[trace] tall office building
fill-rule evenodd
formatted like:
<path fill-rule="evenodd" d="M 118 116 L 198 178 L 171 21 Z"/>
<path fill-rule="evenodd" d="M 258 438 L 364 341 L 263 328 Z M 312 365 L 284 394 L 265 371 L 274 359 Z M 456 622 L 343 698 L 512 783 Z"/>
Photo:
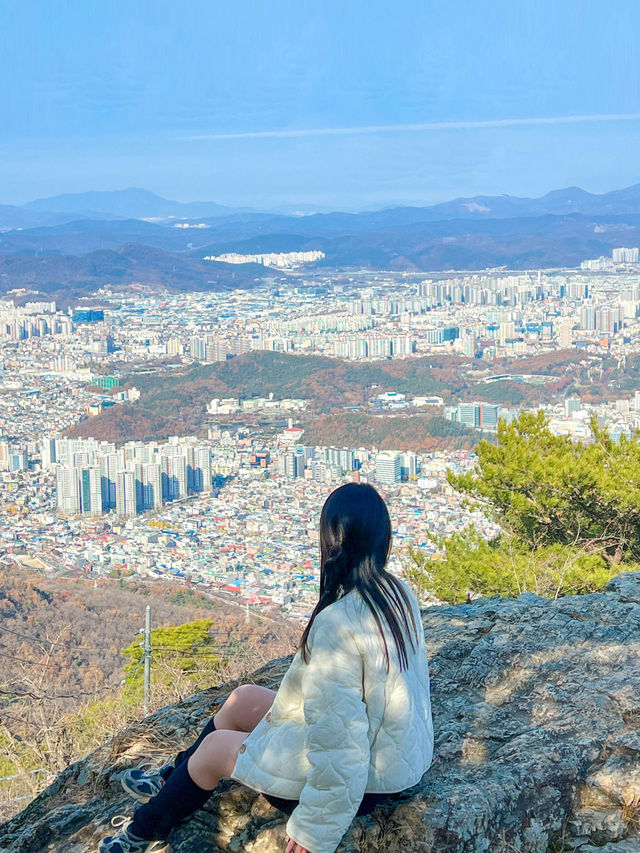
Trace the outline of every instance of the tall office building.
<path fill-rule="evenodd" d="M 403 479 L 416 478 L 418 471 L 418 458 L 416 452 L 405 452 L 402 454 L 401 467 L 401 474 Z"/>
<path fill-rule="evenodd" d="M 499 405 L 483 402 L 479 404 L 479 425 L 481 429 L 486 429 L 493 430 L 497 429 L 499 416 Z"/>
<path fill-rule="evenodd" d="M 468 427 L 475 428 L 480 427 L 480 415 L 479 406 L 475 403 L 460 403 L 458 406 L 458 415 L 457 419 L 460 424 Z"/>
<path fill-rule="evenodd" d="M 387 485 L 393 485 L 401 482 L 401 470 L 402 464 L 401 453 L 380 452 L 376 457 L 376 478 L 377 482 Z"/>
<path fill-rule="evenodd" d="M 564 411 L 566 417 L 571 417 L 575 412 L 579 411 L 582 407 L 580 397 L 576 396 L 572 396 L 566 398 L 564 402 Z"/>

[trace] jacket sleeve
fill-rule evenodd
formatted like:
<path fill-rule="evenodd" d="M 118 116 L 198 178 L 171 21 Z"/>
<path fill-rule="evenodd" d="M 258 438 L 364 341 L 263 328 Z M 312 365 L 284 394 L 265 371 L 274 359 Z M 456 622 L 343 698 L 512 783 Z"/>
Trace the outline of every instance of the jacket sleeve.
<path fill-rule="evenodd" d="M 297 806 L 288 820 L 286 831 L 293 840 L 313 853 L 334 853 L 341 839 L 353 820 L 365 791 L 368 778 L 370 756 L 368 734 L 369 723 L 363 698 L 363 661 L 353 634 L 348 628 L 322 616 L 328 611 L 321 611 L 314 623 L 310 636 L 310 654 L 308 665 L 302 664 L 302 695 L 306 725 L 305 742 L 310 769 Z"/>

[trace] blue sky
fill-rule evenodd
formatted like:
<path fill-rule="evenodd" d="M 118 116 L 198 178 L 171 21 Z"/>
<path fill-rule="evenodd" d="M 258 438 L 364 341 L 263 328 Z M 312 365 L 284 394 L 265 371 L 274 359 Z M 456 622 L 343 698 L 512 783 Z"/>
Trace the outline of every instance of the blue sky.
<path fill-rule="evenodd" d="M 171 0 L 111 0 L 99 3 L 88 0 L 10 0 L 0 10 L 3 47 L 0 56 L 0 203 L 18 203 L 55 193 L 140 186 L 179 200 L 201 199 L 266 208 L 362 209 L 397 203 L 431 203 L 477 193 L 535 195 L 574 183 L 596 193 L 640 182 L 640 3 L 635 0 L 355 0 Z"/>

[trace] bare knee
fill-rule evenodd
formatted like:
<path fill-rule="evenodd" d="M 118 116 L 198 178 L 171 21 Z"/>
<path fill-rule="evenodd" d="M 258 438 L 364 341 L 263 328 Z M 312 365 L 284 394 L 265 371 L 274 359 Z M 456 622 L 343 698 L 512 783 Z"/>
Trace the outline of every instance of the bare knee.
<path fill-rule="evenodd" d="M 253 684 L 245 684 L 237 687 L 233 690 L 224 704 L 215 717 L 215 724 L 218 729 L 228 729 L 247 732 L 253 729 L 271 706 L 276 694 L 273 690 Z"/>
<path fill-rule="evenodd" d="M 247 733 L 220 730 L 212 732 L 204 738 L 196 751 L 189 760 L 189 774 L 195 783 L 206 789 L 213 789 L 221 778 L 230 776 L 238 756 L 238 750 Z"/>
<path fill-rule="evenodd" d="M 248 684 L 236 686 L 228 698 L 237 703 L 242 703 L 246 701 L 250 701 L 255 689 L 256 685 Z"/>

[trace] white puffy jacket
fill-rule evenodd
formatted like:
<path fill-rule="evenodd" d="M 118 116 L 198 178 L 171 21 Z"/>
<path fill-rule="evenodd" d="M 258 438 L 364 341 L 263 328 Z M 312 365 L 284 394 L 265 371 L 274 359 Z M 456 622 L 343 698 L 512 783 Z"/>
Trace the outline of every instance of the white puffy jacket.
<path fill-rule="evenodd" d="M 333 853 L 351 823 L 365 793 L 394 793 L 416 785 L 432 762 L 433 737 L 427 657 L 418 601 L 405 583 L 418 629 L 418 642 L 414 652 L 407 638 L 408 669 L 400 671 L 395 643 L 384 618 L 380 616 L 389 651 L 389 671 L 387 675 L 384 645 L 377 625 L 367 605 L 355 589 L 319 613 L 309 634 L 309 662 L 305 665 L 298 650 L 283 679 L 272 706 L 240 748 L 231 777 L 253 789 L 282 798 L 300 801 L 287 822 L 287 835 L 313 853 Z"/>

